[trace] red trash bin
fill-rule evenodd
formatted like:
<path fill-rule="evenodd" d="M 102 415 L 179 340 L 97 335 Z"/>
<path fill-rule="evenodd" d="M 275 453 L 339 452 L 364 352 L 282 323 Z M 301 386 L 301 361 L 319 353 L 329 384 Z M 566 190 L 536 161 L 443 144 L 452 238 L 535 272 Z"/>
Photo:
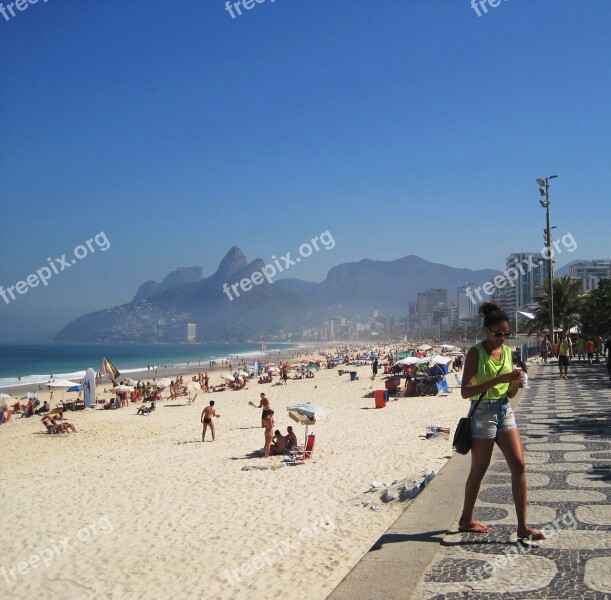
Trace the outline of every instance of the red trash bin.
<path fill-rule="evenodd" d="M 384 408 L 386 405 L 386 390 L 374 390 L 375 407 L 378 408 Z"/>

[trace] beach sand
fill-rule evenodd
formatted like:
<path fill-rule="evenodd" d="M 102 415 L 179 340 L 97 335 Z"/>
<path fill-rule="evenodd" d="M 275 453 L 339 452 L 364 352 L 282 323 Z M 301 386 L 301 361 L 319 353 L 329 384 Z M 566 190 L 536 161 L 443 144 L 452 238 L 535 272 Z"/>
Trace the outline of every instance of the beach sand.
<path fill-rule="evenodd" d="M 287 386 L 249 384 L 246 390 L 199 395 L 194 405 L 186 405 L 186 397 L 161 402 L 150 416 L 135 416 L 137 405 L 109 412 L 100 409 L 65 413 L 80 431 L 76 435 L 46 435 L 39 418 L 21 419 L 0 427 L 2 523 L 0 530 L 0 596 L 16 598 L 182 598 L 257 599 L 307 595 L 310 600 L 324 599 L 408 504 L 380 502 L 380 492 L 370 493 L 370 483 L 421 477 L 424 470 L 439 470 L 452 454 L 451 441 L 440 436 L 427 440 L 423 439 L 428 424 L 453 426 L 469 407 L 455 388 L 448 397 L 403 398 L 375 410 L 373 398 L 364 397 L 371 391 L 370 366 L 356 368 L 360 379 L 354 382 L 332 370 L 321 369 L 314 379 L 289 381 Z M 291 424 L 301 442 L 306 428 L 289 419 L 286 405 L 309 401 L 328 411 L 329 419 L 310 428 L 316 435 L 315 458 L 302 465 L 263 471 L 241 471 L 245 465 L 280 464 L 281 458 L 248 457 L 264 445 L 259 410 L 248 405 L 256 402 L 264 390 L 275 412 L 276 426 L 284 435 Z M 217 441 L 201 443 L 200 411 L 214 398 L 218 410 Z M 379 376 L 373 389 L 384 388 Z M 221 382 L 216 373 L 210 383 Z"/>

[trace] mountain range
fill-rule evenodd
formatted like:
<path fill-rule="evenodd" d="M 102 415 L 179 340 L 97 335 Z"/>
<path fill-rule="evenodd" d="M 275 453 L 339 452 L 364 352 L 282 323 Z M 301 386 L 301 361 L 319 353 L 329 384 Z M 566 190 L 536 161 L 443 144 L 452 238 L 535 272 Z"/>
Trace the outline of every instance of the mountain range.
<path fill-rule="evenodd" d="M 241 249 L 235 246 L 228 252 L 213 275 L 203 279 L 201 267 L 180 268 L 170 274 L 160 283 L 149 281 L 141 285 L 131 302 L 112 308 L 86 314 L 73 321 L 56 334 L 55 341 L 92 343 L 105 342 L 173 342 L 186 340 L 187 323 L 197 324 L 197 341 L 242 341 L 268 338 L 281 332 L 299 332 L 306 328 L 319 327 L 331 316 L 340 316 L 350 319 L 364 319 L 377 309 L 379 314 L 400 316 L 407 313 L 409 301 L 416 299 L 418 292 L 430 288 L 447 288 L 450 301 L 457 287 L 467 282 L 478 285 L 493 278 L 499 271 L 490 269 L 476 270 L 462 269 L 430 262 L 413 255 L 390 261 L 383 261 L 366 259 L 333 267 L 322 282 L 318 283 L 289 278 L 270 283 L 266 280 L 237 296 L 223 291 L 224 284 L 230 286 L 263 269 L 265 264 L 259 257 L 249 263 Z"/>

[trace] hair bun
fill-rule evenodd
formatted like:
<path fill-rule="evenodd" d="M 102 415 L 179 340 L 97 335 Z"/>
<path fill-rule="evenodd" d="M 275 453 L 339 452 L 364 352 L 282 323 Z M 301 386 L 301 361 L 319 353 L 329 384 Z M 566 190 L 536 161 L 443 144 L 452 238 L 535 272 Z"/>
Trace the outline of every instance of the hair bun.
<path fill-rule="evenodd" d="M 498 302 L 494 301 L 488 301 L 490 302 L 485 302 L 480 305 L 479 310 L 480 314 L 485 317 L 490 315 L 495 312 L 502 310 Z"/>

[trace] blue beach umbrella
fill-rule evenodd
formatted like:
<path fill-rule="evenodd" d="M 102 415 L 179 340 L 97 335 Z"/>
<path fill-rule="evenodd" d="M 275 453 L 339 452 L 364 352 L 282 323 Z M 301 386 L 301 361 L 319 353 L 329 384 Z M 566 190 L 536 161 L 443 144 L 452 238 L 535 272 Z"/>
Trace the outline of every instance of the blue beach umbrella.
<path fill-rule="evenodd" d="M 68 392 L 74 392 L 81 391 L 85 388 L 81 385 L 75 385 L 67 389 Z"/>

